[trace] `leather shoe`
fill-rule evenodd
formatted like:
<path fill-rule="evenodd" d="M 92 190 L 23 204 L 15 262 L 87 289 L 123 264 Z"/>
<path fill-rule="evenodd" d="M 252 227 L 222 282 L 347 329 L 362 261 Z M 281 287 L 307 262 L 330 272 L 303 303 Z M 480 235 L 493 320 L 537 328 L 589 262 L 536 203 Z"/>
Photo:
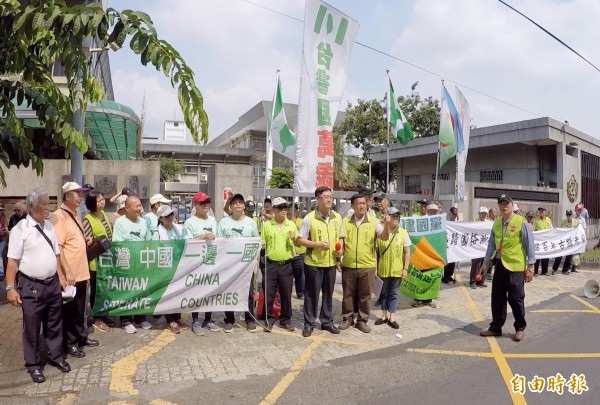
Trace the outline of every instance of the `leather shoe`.
<path fill-rule="evenodd" d="M 352 318 L 345 318 L 339 326 L 340 331 L 341 330 L 345 330 L 354 325 L 354 319 Z"/>
<path fill-rule="evenodd" d="M 71 371 L 71 367 L 66 361 L 62 360 L 58 362 L 50 361 L 49 362 L 50 365 L 55 367 L 61 371 L 62 372 L 66 373 Z"/>
<path fill-rule="evenodd" d="M 77 347 L 76 346 L 72 346 L 67 349 L 67 354 L 73 357 L 80 358 L 85 357 L 85 352 Z"/>
<path fill-rule="evenodd" d="M 485 329 L 487 330 L 481 330 L 480 332 L 480 336 L 487 337 L 498 337 L 502 335 L 502 332 L 496 332 L 489 329 Z"/>
<path fill-rule="evenodd" d="M 42 383 L 47 380 L 46 379 L 42 371 L 43 370 L 38 369 L 37 370 L 33 370 L 29 371 L 29 375 L 30 374 L 33 381 L 33 382 L 38 383 Z"/>
<path fill-rule="evenodd" d="M 306 326 L 303 330 L 302 335 L 304 337 L 310 337 L 312 334 L 313 328 L 307 327 Z"/>
<path fill-rule="evenodd" d="M 87 338 L 78 345 L 81 347 L 87 346 L 90 347 L 95 347 L 99 345 L 99 341 L 93 339 Z"/>
<path fill-rule="evenodd" d="M 371 328 L 364 322 L 357 322 L 355 326 L 355 328 L 359 330 L 364 333 L 369 333 L 371 332 Z"/>
<path fill-rule="evenodd" d="M 283 329 L 289 332 L 292 332 L 296 329 L 294 327 L 289 324 L 283 324 L 279 323 L 278 326 Z"/>
<path fill-rule="evenodd" d="M 523 339 L 524 335 L 524 331 L 520 330 L 522 331 L 516 331 L 516 332 L 514 336 L 514 340 L 515 342 L 519 342 Z"/>
<path fill-rule="evenodd" d="M 322 330 L 324 330 L 329 332 L 332 334 L 341 334 L 340 329 L 339 329 L 332 324 L 331 325 L 323 326 L 322 324 L 321 329 Z"/>

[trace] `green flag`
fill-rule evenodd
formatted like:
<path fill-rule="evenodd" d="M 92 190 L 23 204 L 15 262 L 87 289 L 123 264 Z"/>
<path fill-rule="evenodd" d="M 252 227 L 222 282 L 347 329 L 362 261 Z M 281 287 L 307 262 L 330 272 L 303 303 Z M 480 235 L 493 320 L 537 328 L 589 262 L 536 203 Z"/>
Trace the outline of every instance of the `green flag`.
<path fill-rule="evenodd" d="M 295 160 L 295 155 L 296 135 L 289 129 L 283 106 L 280 81 L 278 77 L 277 85 L 273 101 L 272 115 L 271 115 L 269 123 L 269 134 L 272 143 L 273 151 L 283 155 L 292 160 Z"/>
<path fill-rule="evenodd" d="M 389 78 L 389 104 L 388 123 L 393 133 L 401 144 L 406 145 L 410 140 L 414 139 L 414 135 L 410 126 L 405 116 L 398 106 L 391 80 Z"/>

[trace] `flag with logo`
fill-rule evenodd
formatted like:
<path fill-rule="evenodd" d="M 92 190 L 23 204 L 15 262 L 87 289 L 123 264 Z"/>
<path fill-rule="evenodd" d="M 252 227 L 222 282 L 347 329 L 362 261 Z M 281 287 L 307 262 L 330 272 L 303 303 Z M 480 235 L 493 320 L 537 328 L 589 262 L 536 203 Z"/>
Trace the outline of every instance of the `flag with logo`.
<path fill-rule="evenodd" d="M 442 83 L 442 95 L 440 116 L 439 143 L 440 154 L 439 159 L 439 168 L 443 167 L 446 162 L 456 155 L 456 153 L 464 151 L 464 146 L 461 123 L 458 112 L 452 99 Z"/>
<path fill-rule="evenodd" d="M 316 187 L 323 186 L 333 187 L 333 166 L 334 153 L 333 128 L 346 82 L 346 69 L 359 27 L 357 22 L 325 2 L 317 0 L 306 0 L 305 6 L 303 55 L 301 60 L 300 93 L 298 105 L 298 114 L 295 174 L 294 178 L 296 191 L 313 193 Z"/>
<path fill-rule="evenodd" d="M 296 137 L 295 133 L 291 131 L 288 125 L 282 101 L 281 86 L 279 75 L 278 74 L 276 88 L 273 100 L 271 115 L 269 121 L 269 128 L 268 132 L 271 142 L 273 151 L 283 155 L 294 162 L 295 158 L 295 153 Z"/>
<path fill-rule="evenodd" d="M 391 80 L 388 77 L 389 83 L 389 95 L 388 124 L 391 128 L 393 134 L 402 145 L 406 145 L 410 140 L 415 139 L 411 128 L 405 116 L 398 105 Z"/>

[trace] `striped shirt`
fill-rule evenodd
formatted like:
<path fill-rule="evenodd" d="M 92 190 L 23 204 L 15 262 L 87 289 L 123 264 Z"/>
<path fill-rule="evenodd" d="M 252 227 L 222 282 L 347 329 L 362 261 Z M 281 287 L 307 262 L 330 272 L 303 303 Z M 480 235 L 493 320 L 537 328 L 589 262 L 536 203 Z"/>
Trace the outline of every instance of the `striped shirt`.
<path fill-rule="evenodd" d="M 112 228 L 108 222 L 107 223 L 107 219 L 105 215 L 101 215 L 100 218 L 96 217 L 101 221 L 101 223 L 106 231 L 107 238 L 108 240 L 112 240 Z M 82 221 L 83 223 L 83 227 L 84 233 L 86 237 L 93 237 L 98 235 L 94 235 L 93 236 L 91 224 L 85 217 Z M 96 215 L 94 214 L 92 213 L 92 215 Z"/>

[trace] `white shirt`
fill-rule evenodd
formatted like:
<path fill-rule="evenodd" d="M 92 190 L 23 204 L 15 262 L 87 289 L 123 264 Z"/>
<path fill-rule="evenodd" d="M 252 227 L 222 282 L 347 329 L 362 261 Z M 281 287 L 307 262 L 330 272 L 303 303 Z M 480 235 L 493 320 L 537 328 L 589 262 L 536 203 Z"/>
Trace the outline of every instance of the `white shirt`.
<path fill-rule="evenodd" d="M 19 271 L 27 276 L 38 279 L 45 279 L 51 277 L 57 273 L 57 263 L 56 256 L 60 254 L 53 226 L 49 220 L 44 220 L 43 225 L 38 223 L 28 214 L 26 219 L 20 222 L 11 230 L 8 257 L 16 260 L 20 260 Z M 35 228 L 39 224 L 44 233 L 50 240 L 53 246 L 51 247 L 41 233 Z"/>

